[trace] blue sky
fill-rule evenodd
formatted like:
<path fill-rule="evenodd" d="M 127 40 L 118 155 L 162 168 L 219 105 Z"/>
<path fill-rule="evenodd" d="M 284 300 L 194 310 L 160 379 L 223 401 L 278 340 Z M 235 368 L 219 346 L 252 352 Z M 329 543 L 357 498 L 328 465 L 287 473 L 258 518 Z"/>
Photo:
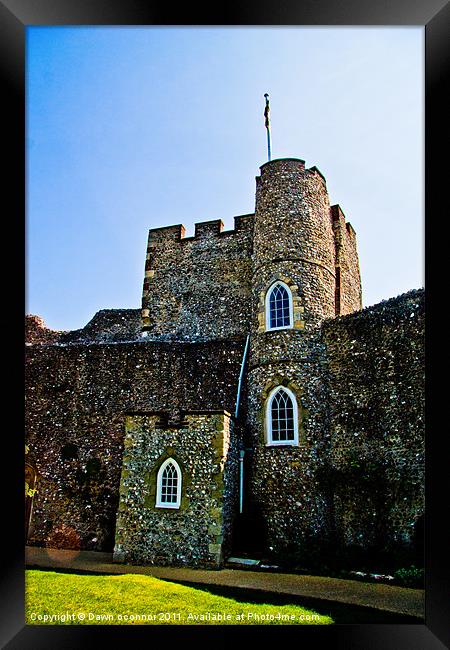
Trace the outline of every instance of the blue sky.
<path fill-rule="evenodd" d="M 233 216 L 254 211 L 255 177 L 267 157 L 263 94 L 271 93 L 272 158 L 297 156 L 318 167 L 326 177 L 331 203 L 339 203 L 357 233 L 365 306 L 423 285 L 424 211 L 423 169 L 424 111 L 423 27 L 176 28 L 172 27 L 27 27 L 27 312 L 42 316 L 50 328 L 73 329 L 84 326 L 100 308 L 140 308 L 148 228 L 183 223 L 190 236 L 195 222 L 221 218 L 227 228 L 233 228 Z"/>

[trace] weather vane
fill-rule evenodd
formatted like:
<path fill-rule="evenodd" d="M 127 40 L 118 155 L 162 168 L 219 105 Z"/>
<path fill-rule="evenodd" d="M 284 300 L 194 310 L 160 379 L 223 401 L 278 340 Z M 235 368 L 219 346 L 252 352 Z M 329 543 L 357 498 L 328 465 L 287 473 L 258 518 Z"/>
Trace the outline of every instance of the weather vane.
<path fill-rule="evenodd" d="M 269 94 L 265 93 L 264 95 L 266 102 L 264 113 L 265 119 L 265 126 L 267 130 L 268 155 L 268 161 L 272 160 L 271 159 L 271 142 L 270 119 L 270 113 L 269 98 Z"/>

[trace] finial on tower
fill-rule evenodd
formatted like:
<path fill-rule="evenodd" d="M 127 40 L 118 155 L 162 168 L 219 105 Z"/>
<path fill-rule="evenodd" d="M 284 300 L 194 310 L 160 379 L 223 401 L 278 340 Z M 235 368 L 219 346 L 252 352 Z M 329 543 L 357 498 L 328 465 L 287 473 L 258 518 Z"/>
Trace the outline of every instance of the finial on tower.
<path fill-rule="evenodd" d="M 266 102 L 264 113 L 265 119 L 265 126 L 267 130 L 268 153 L 268 161 L 272 160 L 271 159 L 271 142 L 270 119 L 270 113 L 269 98 L 269 94 L 265 93 L 264 95 Z"/>

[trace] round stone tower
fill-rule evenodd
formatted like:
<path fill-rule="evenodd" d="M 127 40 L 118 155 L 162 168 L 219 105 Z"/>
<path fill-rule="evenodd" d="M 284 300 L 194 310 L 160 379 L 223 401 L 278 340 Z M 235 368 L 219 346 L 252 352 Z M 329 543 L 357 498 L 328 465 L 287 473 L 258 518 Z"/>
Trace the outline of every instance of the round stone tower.
<path fill-rule="evenodd" d="M 246 469 L 249 481 L 248 508 L 259 513 L 266 526 L 266 549 L 271 547 L 283 553 L 283 543 L 296 544 L 324 528 L 324 508 L 315 484 L 314 467 L 324 428 L 326 402 L 321 370 L 322 352 L 319 326 L 323 319 L 335 316 L 335 242 L 332 217 L 325 179 L 316 168 L 306 169 L 303 159 L 276 159 L 263 165 L 257 181 L 253 260 L 253 311 L 248 372 L 248 432 Z"/>
<path fill-rule="evenodd" d="M 322 319 L 335 316 L 335 244 L 329 200 L 325 180 L 316 168 L 306 169 L 304 161 L 297 159 L 281 159 L 266 163 L 261 168 L 261 175 L 257 179 L 254 240 L 254 291 L 257 296 L 277 274 L 285 275 L 298 286 L 298 290 L 304 310 L 302 321 L 306 330 L 316 326 Z"/>
<path fill-rule="evenodd" d="M 262 365 L 282 363 L 303 359 L 305 343 L 323 319 L 335 316 L 335 243 L 330 205 L 325 180 L 316 168 L 306 169 L 303 159 L 281 159 L 269 162 L 261 167 L 261 176 L 257 178 L 253 259 L 253 313 L 251 337 L 251 367 Z M 289 327 L 271 329 L 268 297 L 271 287 L 277 283 L 283 285 L 289 297 L 291 316 Z"/>

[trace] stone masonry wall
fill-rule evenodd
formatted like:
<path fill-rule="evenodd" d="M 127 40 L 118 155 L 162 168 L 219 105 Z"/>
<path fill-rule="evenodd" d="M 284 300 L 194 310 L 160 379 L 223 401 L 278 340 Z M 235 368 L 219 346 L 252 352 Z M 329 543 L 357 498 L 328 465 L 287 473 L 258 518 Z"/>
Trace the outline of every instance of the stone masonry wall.
<path fill-rule="evenodd" d="M 116 533 L 115 560 L 141 564 L 203 566 L 217 568 L 222 565 L 224 552 L 229 550 L 232 523 L 237 509 L 238 466 L 236 441 L 232 440 L 233 429 L 229 413 L 186 413 L 179 427 L 159 427 L 159 417 L 151 415 L 127 416 L 124 459 L 120 491 L 120 502 Z M 176 459 L 182 474 L 182 496 L 180 509 L 156 507 L 157 474 L 160 466 L 168 457 Z"/>
<path fill-rule="evenodd" d="M 252 448 L 250 489 L 252 507 L 261 514 L 265 523 L 267 548 L 281 557 L 289 545 L 295 546 L 309 535 L 323 535 L 326 531 L 326 511 L 323 498 L 316 486 L 315 470 L 319 463 L 326 430 L 326 388 L 322 371 L 324 351 L 317 334 L 322 320 L 335 314 L 335 240 L 325 179 L 316 168 L 305 169 L 304 161 L 295 159 L 272 160 L 261 167 L 261 175 L 257 182 L 254 247 L 253 319 L 248 371 L 248 439 Z M 299 409 L 299 446 L 266 446 L 266 402 L 271 389 L 279 385 L 287 386 L 296 396 Z M 267 332 L 264 321 L 264 301 L 268 289 L 275 280 L 281 280 L 290 287 L 293 298 L 294 328 Z"/>
<path fill-rule="evenodd" d="M 244 502 L 263 516 L 266 552 L 303 559 L 320 546 L 328 543 L 335 554 L 346 547 L 387 549 L 412 546 L 415 524 L 424 511 L 424 379 L 423 375 L 424 291 L 413 291 L 361 311 L 361 287 L 355 233 L 338 206 L 330 206 L 324 177 L 315 166 L 307 170 L 302 159 L 283 159 L 264 164 L 257 182 L 255 214 L 235 217 L 235 229 L 225 233 L 219 220 L 196 224 L 194 237 L 185 238 L 183 225 L 152 229 L 149 236 L 141 310 L 100 310 L 84 328 L 71 332 L 53 332 L 36 316 L 27 317 L 26 380 L 26 440 L 31 450 L 27 460 L 38 472 L 29 543 L 64 548 L 115 551 L 115 558 L 133 562 L 219 567 L 230 549 L 238 496 L 238 434 L 247 449 Z M 282 384 L 295 394 L 298 406 L 299 446 L 266 446 L 266 403 L 271 390 Z M 289 286 L 293 299 L 293 328 L 266 332 L 264 303 L 267 290 L 277 279 Z M 184 479 L 180 510 L 155 508 L 156 476 L 161 463 L 171 455 L 179 463 Z M 236 423 L 228 414 L 234 412 L 245 338 L 251 336 L 239 418 Z"/>
<path fill-rule="evenodd" d="M 340 543 L 358 545 L 409 546 L 413 540 L 415 523 L 424 510 L 424 290 L 415 290 L 348 316 L 325 322 L 323 328 L 323 341 L 326 347 L 331 409 L 329 434 L 330 446 L 326 461 L 326 473 L 329 484 L 331 504 Z"/>
<path fill-rule="evenodd" d="M 25 342 L 29 344 L 44 343 L 52 343 L 57 341 L 63 333 L 62 331 L 57 331 L 47 328 L 44 321 L 41 317 L 34 315 L 27 315 L 25 319 Z"/>
<path fill-rule="evenodd" d="M 284 559 L 290 554 L 300 561 L 328 544 L 338 553 L 340 548 L 359 547 L 365 551 L 411 548 L 416 521 L 424 511 L 424 307 L 423 290 L 418 290 L 350 315 L 325 321 L 322 328 L 309 338 L 304 359 L 295 363 L 277 361 L 249 368 L 248 424 L 253 452 L 252 478 L 249 487 L 253 501 L 263 516 L 267 532 L 266 549 Z M 289 387 L 296 396 L 299 407 L 300 446 L 267 447 L 265 437 L 265 405 L 271 389 L 279 384 Z M 268 355 L 276 340 L 267 339 Z"/>
<path fill-rule="evenodd" d="M 323 346 L 309 339 L 303 360 L 278 362 L 249 369 L 249 390 L 248 413 L 249 441 L 253 449 L 252 464 L 251 500 L 265 519 L 267 542 L 266 552 L 269 548 L 276 554 L 283 556 L 288 548 L 295 548 L 306 539 L 312 536 L 327 537 L 327 522 L 326 503 L 318 485 L 316 474 L 328 442 L 327 433 L 328 398 L 326 381 L 323 375 Z M 299 446 L 267 446 L 266 433 L 267 420 L 266 411 L 267 400 L 272 389 L 281 385 L 286 386 L 295 394 L 299 410 Z"/>
<path fill-rule="evenodd" d="M 149 230 L 149 235 L 142 305 L 143 328 L 151 339 L 203 340 L 231 338 L 245 335 L 249 328 L 251 302 L 253 215 L 235 217 L 235 230 L 222 232 L 223 223 L 219 220 L 196 224 L 194 237 L 185 238 L 183 225 Z"/>
<path fill-rule="evenodd" d="M 267 290 L 280 272 L 296 285 L 303 309 L 303 326 L 306 330 L 315 328 L 323 318 L 334 316 L 335 310 L 335 247 L 328 195 L 324 178 L 316 168 L 305 169 L 304 161 L 296 159 L 273 160 L 261 167 L 261 174 L 257 181 L 254 245 L 253 292 L 254 297 L 252 329 L 257 332 L 259 295 Z"/>
<path fill-rule="evenodd" d="M 26 345 L 46 344 L 89 343 L 126 342 L 141 339 L 141 309 L 106 309 L 98 311 L 93 317 L 83 328 L 69 331 L 56 331 L 48 328 L 42 318 L 32 315 L 27 315 L 25 319 L 25 339 Z"/>
<path fill-rule="evenodd" d="M 29 540 L 31 544 L 100 550 L 112 550 L 119 489 L 126 412 L 159 412 L 161 422 L 167 426 L 179 423 L 182 412 L 202 408 L 234 411 L 244 341 L 215 342 L 194 344 L 172 343 L 155 343 L 141 340 L 127 343 L 40 344 L 26 346 L 26 440 L 30 447 L 30 454 L 38 473 L 38 490 L 34 498 L 32 524 Z"/>
<path fill-rule="evenodd" d="M 335 239 L 336 269 L 336 315 L 344 315 L 362 309 L 362 295 L 359 265 L 356 243 L 356 235 L 350 223 L 346 222 L 344 214 L 338 205 L 333 205 L 331 211 Z"/>

